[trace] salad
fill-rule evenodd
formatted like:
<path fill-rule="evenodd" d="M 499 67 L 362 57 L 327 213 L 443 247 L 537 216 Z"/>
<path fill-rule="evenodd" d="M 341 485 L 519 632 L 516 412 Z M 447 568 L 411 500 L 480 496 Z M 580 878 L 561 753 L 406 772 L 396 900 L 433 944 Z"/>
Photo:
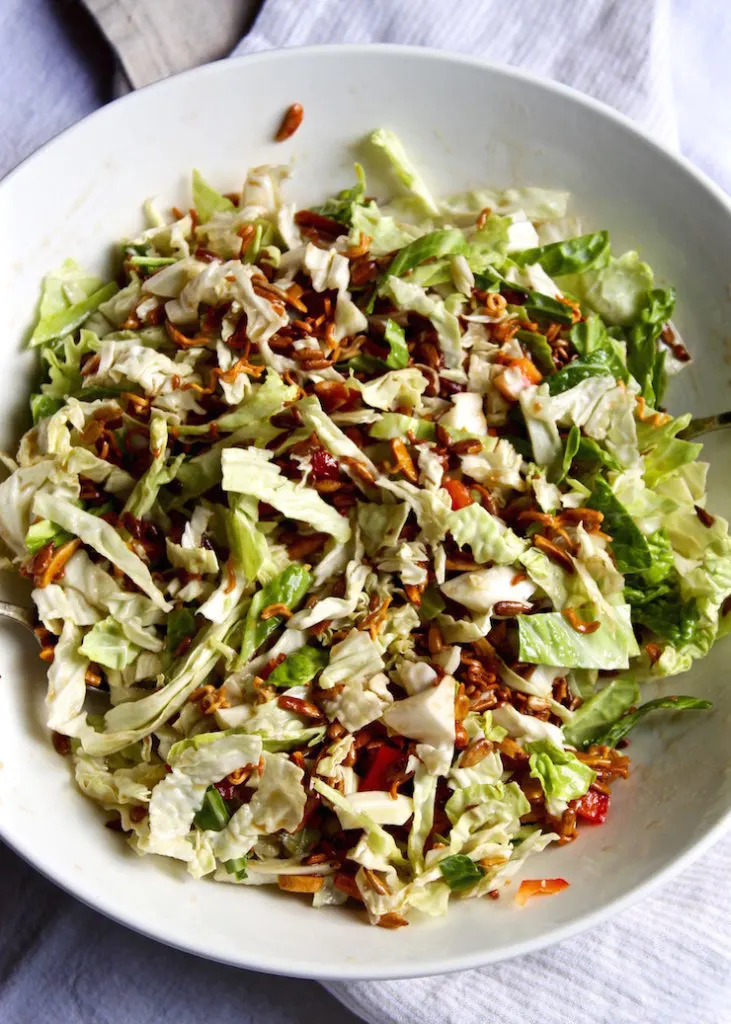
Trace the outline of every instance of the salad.
<path fill-rule="evenodd" d="M 33 421 L 0 488 L 0 535 L 14 566 L 33 583 L 42 658 L 48 663 L 47 716 L 56 749 L 70 757 L 76 781 L 138 853 L 175 857 L 194 877 L 309 894 L 315 907 L 358 902 L 374 924 L 398 928 L 415 912 L 443 915 L 451 898 L 498 897 L 532 855 L 606 819 L 614 782 L 627 776 L 626 734 L 648 713 L 710 707 L 691 697 L 652 698 L 654 680 L 686 671 L 728 628 L 731 552 L 726 521 L 706 511 L 701 446 L 679 438 L 690 417 L 673 418 L 661 408 L 666 380 L 690 358 L 670 323 L 675 298 L 635 252 L 614 253 L 606 230 L 586 234 L 567 210 L 568 194 L 535 188 L 479 190 L 437 200 L 393 133 L 380 129 L 371 136 L 373 155 L 391 167 L 400 195 L 385 206 L 369 197 L 365 176 L 317 208 L 297 209 L 284 195 L 287 167 L 251 169 L 240 193 L 223 196 L 194 171 L 192 208 L 165 217 L 148 202 L 148 228 L 122 245 L 118 280 L 104 283 L 69 259 L 45 280 L 31 345 L 40 349 L 44 380 L 30 400 Z M 522 881 L 517 898 L 558 891 L 568 883 L 559 878 Z"/>

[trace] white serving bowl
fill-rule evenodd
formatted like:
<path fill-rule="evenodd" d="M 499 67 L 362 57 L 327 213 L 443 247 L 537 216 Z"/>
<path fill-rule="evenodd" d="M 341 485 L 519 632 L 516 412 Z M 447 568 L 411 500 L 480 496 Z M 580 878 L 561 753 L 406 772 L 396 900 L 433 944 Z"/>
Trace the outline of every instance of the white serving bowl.
<path fill-rule="evenodd" d="M 356 143 L 377 126 L 396 130 L 437 193 L 481 185 L 533 185 L 566 188 L 588 227 L 607 227 L 617 249 L 635 247 L 678 292 L 677 325 L 697 359 L 671 390 L 671 407 L 696 414 L 731 408 L 728 269 L 731 265 L 731 211 L 724 195 L 691 167 L 653 142 L 618 114 L 563 87 L 469 59 L 409 48 L 346 46 L 280 51 L 219 63 L 162 82 L 104 108 L 44 147 L 0 185 L 2 347 L 0 351 L 1 446 L 13 451 L 23 425 L 36 360 L 22 349 L 43 274 L 69 255 L 97 270 L 107 269 L 114 240 L 137 230 L 142 200 L 151 195 L 186 207 L 190 169 L 194 165 L 223 190 L 240 186 L 248 166 L 294 160 L 293 198 L 311 204 L 352 183 Z M 306 903 L 268 888 L 245 888 L 194 880 L 170 861 L 137 857 L 118 836 L 103 828 L 97 808 L 80 796 L 43 726 L 44 673 L 33 639 L 3 625 L 0 644 L 3 709 L 0 755 L 0 833 L 11 846 L 52 880 L 105 914 L 168 944 L 232 964 L 289 975 L 352 979 L 400 977 L 468 968 L 536 949 L 597 923 L 684 866 L 719 836 L 731 813 L 729 734 L 731 695 L 726 676 L 731 640 L 720 644 L 692 673 L 657 692 L 688 692 L 713 699 L 715 711 L 655 719 L 632 742 L 633 769 L 629 781 L 616 785 L 609 821 L 602 828 L 584 828 L 576 844 L 549 850 L 529 862 L 528 877 L 563 876 L 572 884 L 563 894 L 518 908 L 512 899 L 459 902 L 442 921 L 427 920 L 397 932 L 365 926 L 354 912 L 332 909 L 315 912 Z M 723 434 L 708 443 L 712 463 L 710 508 L 728 513 L 731 503 L 722 490 L 731 448 Z M 289 142 L 277 145 L 270 140 L 284 110 L 295 100 L 305 107 L 304 125 Z M 24 590 L 10 579 L 2 596 L 17 598 Z M 368 190 L 384 196 L 383 187 L 371 173 Z"/>

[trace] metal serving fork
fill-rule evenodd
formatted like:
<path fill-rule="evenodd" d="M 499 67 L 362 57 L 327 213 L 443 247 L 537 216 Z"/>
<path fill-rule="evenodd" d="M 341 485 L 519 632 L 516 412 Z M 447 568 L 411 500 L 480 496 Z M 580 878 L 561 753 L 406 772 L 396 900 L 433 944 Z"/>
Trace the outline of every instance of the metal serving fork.
<path fill-rule="evenodd" d="M 726 428 L 731 426 L 731 411 L 721 413 L 709 416 L 700 417 L 696 417 L 691 420 L 687 428 L 679 432 L 678 437 L 684 440 L 691 440 L 703 434 Z"/>
<path fill-rule="evenodd" d="M 33 609 L 17 605 L 4 601 L 0 601 L 0 618 L 5 618 L 13 620 L 19 623 L 33 633 L 36 625 L 35 614 Z"/>

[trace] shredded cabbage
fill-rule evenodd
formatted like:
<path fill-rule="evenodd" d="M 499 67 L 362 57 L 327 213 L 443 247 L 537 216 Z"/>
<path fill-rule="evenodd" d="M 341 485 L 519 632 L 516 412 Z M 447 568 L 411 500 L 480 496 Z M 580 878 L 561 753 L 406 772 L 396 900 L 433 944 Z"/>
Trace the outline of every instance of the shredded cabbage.
<path fill-rule="evenodd" d="M 388 203 L 369 198 L 365 174 L 315 209 L 299 212 L 284 191 L 289 167 L 253 167 L 238 193 L 220 193 L 194 170 L 190 212 L 168 221 L 149 206 L 147 229 L 123 242 L 117 288 L 68 260 L 45 279 L 31 345 L 40 348 L 42 379 L 30 402 L 33 419 L 0 486 L 0 538 L 9 563 L 31 580 L 48 672 L 48 727 L 69 739 L 77 786 L 118 820 L 134 850 L 180 860 L 194 878 L 311 891 L 316 908 L 360 899 L 372 924 L 446 913 L 450 901 L 498 893 L 536 852 L 604 814 L 607 786 L 627 773 L 620 740 L 654 710 L 706 710 L 707 702 L 687 695 L 644 699 L 655 679 L 683 673 L 730 629 L 731 542 L 726 521 L 706 509 L 706 469 L 699 445 L 683 438 L 690 416 L 670 417 L 661 408 L 667 374 L 680 366 L 669 346 L 675 292 L 655 285 L 652 271 L 635 252 L 614 255 L 608 230 L 583 232 L 565 193 L 537 188 L 483 189 L 437 199 L 394 132 L 382 128 L 369 138 L 400 188 Z"/>

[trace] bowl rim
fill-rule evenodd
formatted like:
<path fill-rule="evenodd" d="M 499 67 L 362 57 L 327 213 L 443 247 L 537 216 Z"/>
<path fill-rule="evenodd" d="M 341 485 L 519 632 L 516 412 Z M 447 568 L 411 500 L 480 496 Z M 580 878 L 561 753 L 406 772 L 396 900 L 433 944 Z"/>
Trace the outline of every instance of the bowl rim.
<path fill-rule="evenodd" d="M 321 981 L 399 980 L 473 969 L 532 953 L 561 942 L 615 916 L 672 879 L 698 859 L 731 828 L 731 805 L 700 839 L 676 859 L 601 907 L 585 912 L 534 937 L 509 942 L 500 949 L 426 959 L 417 966 L 380 966 L 373 968 L 358 964 L 313 970 L 308 962 L 289 959 L 284 964 L 267 955 L 259 955 L 254 948 L 241 957 L 216 955 L 195 942 L 194 935 L 185 940 L 167 931 L 164 922 L 143 922 L 102 893 L 88 892 L 80 879 L 53 872 L 35 862 L 33 852 L 18 836 L 6 835 L 0 807 L 0 839 L 37 872 L 83 904 L 139 934 L 186 953 L 226 965 L 265 973 Z M 111 101 L 50 138 L 0 179 L 0 193 L 50 150 L 59 139 L 73 136 L 90 122 L 103 119 L 112 107 L 137 102 L 137 95 L 177 88 L 177 80 L 221 75 L 240 64 L 277 63 L 295 54 L 316 58 L 337 54 L 379 57 L 384 54 L 472 67 L 549 92 L 604 119 L 675 165 L 717 201 L 731 217 L 731 198 L 702 170 L 620 112 L 579 90 L 528 71 L 479 57 L 432 48 L 392 43 L 338 43 L 283 47 L 225 58 L 159 80 Z"/>

